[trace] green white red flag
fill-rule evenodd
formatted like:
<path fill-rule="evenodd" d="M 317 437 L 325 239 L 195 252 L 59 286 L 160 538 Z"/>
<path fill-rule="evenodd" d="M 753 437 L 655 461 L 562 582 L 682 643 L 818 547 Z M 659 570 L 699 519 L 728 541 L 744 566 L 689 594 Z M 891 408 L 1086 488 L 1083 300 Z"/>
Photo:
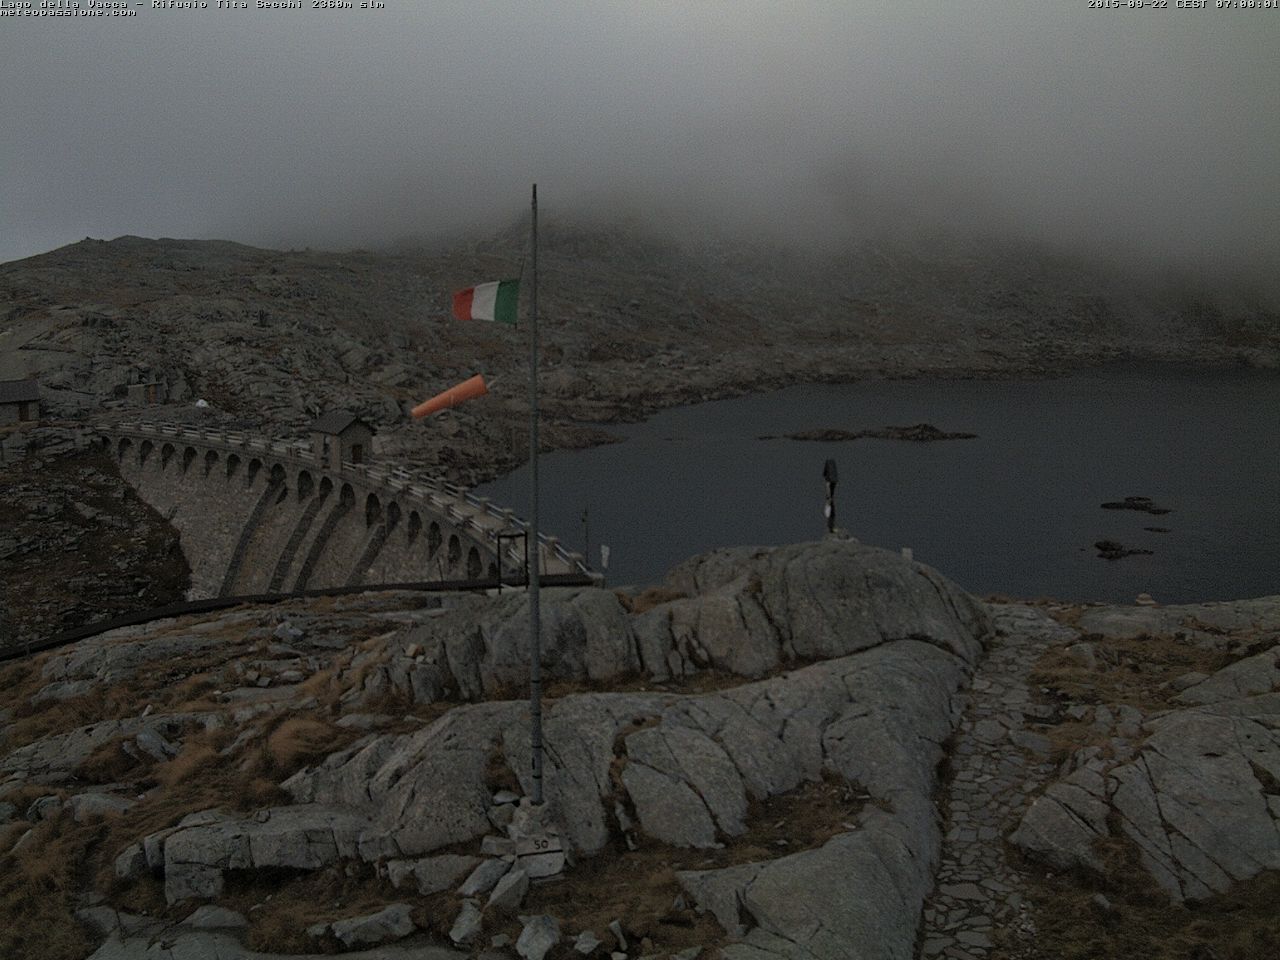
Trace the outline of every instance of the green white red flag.
<path fill-rule="evenodd" d="M 516 321 L 519 280 L 503 280 L 482 284 L 453 293 L 453 313 L 459 320 L 486 320 L 514 325 Z"/>

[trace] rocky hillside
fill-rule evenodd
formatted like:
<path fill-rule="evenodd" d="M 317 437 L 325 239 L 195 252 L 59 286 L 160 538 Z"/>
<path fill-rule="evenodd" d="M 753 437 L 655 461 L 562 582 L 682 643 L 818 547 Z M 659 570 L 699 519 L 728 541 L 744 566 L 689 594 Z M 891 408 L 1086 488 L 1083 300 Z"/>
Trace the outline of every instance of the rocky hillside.
<path fill-rule="evenodd" d="M 918 250 L 871 247 L 803 255 L 742 244 L 693 247 L 622 229 L 551 223 L 543 227 L 540 256 L 543 372 L 549 446 L 599 443 L 606 435 L 581 423 L 633 418 L 657 407 L 806 380 L 919 374 L 994 375 L 1129 357 L 1275 365 L 1280 354 L 1280 312 L 1246 296 L 1228 300 L 1190 285 L 1141 285 L 1038 250 L 991 243 Z M 0 265 L 0 377 L 39 376 L 54 411 L 70 415 L 98 414 L 135 382 L 162 381 L 177 404 L 162 416 L 192 416 L 192 401 L 202 397 L 223 416 L 289 436 L 325 408 L 352 407 L 380 426 L 382 447 L 399 458 L 471 481 L 492 477 L 524 459 L 527 339 L 521 331 L 449 318 L 450 291 L 519 272 L 525 255 L 524 231 L 515 229 L 484 242 L 387 253 L 259 250 L 233 243 L 126 238 L 84 241 L 44 255 Z M 491 380 L 492 395 L 425 425 L 407 422 L 406 407 L 478 371 Z"/>
<path fill-rule="evenodd" d="M 0 474 L 0 656 L 94 621 L 154 608 L 184 599 L 190 578 L 176 531 L 138 496 L 120 476 L 115 462 L 100 450 L 57 451 L 44 445 L 38 453 L 7 465 Z"/>
<path fill-rule="evenodd" d="M 253 958 L 340 953 L 368 960 L 477 956 L 841 960 L 850 956 L 963 960 L 1133 957 L 1261 960 L 1280 946 L 1274 903 L 1280 848 L 1276 711 L 1280 599 L 1180 608 L 1084 608 L 978 603 L 930 568 L 845 539 L 812 544 L 723 550 L 689 561 L 642 595 L 590 589 L 546 591 L 546 806 L 530 806 L 529 721 L 524 695 L 527 608 L 522 596 L 382 594 L 245 609 L 120 629 L 10 666 L 0 678 L 0 955 L 104 960 L 140 956 Z"/>

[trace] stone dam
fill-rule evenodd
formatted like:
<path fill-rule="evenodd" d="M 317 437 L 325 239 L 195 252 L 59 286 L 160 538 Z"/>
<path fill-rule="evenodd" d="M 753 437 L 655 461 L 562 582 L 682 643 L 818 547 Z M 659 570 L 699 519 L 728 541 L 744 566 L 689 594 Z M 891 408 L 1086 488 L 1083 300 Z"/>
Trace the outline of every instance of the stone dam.
<path fill-rule="evenodd" d="M 98 433 L 98 439 L 114 456 L 123 478 L 178 531 L 193 575 L 188 599 L 278 593 L 370 584 L 509 580 L 524 578 L 526 526 L 513 512 L 443 481 L 416 476 L 392 466 L 345 461 L 325 462 L 304 443 L 273 442 L 236 432 L 141 422 L 116 425 Z M 563 548 L 554 536 L 539 536 L 540 568 L 550 582 L 590 583 L 590 576 L 582 557 Z"/>

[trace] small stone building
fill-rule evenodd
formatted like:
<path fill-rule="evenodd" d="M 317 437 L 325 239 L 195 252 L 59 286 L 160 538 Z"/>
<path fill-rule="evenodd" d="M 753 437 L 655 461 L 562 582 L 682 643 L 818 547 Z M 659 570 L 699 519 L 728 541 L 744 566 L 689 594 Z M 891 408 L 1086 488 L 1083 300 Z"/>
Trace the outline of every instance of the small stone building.
<path fill-rule="evenodd" d="M 349 411 L 332 411 L 323 415 L 312 424 L 310 431 L 312 438 L 313 453 L 318 464 L 335 471 L 339 470 L 343 462 L 364 463 L 369 461 L 370 446 L 374 431 L 370 425 Z"/>
<path fill-rule="evenodd" d="M 33 379 L 0 381 L 0 426 L 38 421 L 40 417 L 40 399 L 38 382 Z"/>

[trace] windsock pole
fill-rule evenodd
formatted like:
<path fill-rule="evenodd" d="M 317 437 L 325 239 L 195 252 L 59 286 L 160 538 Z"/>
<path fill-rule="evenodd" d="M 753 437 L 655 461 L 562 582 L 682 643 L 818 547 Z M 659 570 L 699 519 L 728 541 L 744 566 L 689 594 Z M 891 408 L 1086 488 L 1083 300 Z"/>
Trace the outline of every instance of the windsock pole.
<path fill-rule="evenodd" d="M 530 685 L 531 707 L 532 802 L 539 807 L 543 802 L 543 759 L 541 697 L 541 669 L 539 592 L 540 586 L 539 498 L 538 463 L 539 459 L 537 374 L 538 370 L 537 227 L 537 201 L 536 184 L 532 185 L 532 196 L 530 346 L 530 417 L 529 434 L 531 493 L 528 536 L 528 578 L 530 621 Z"/>

